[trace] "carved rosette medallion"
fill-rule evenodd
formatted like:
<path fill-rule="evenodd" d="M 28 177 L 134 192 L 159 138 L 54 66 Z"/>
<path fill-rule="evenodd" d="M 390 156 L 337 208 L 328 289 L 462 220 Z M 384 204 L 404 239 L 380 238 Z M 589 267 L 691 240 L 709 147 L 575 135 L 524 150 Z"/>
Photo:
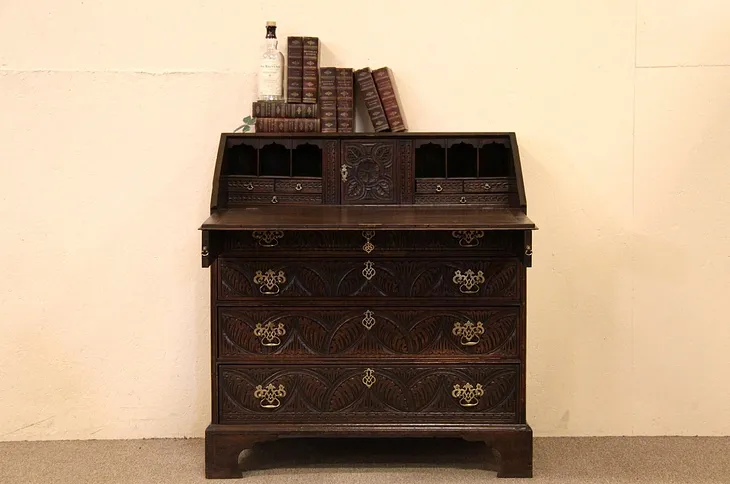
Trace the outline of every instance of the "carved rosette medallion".
<path fill-rule="evenodd" d="M 261 271 L 256 271 L 253 281 L 256 284 L 260 286 L 260 293 L 267 295 L 274 295 L 280 292 L 279 284 L 283 284 L 287 281 L 283 271 L 278 271 L 278 273 L 272 270 L 268 270 L 264 273 Z"/>
<path fill-rule="evenodd" d="M 269 409 L 278 408 L 281 404 L 280 398 L 286 397 L 286 391 L 284 386 L 280 384 L 277 389 L 273 384 L 270 384 L 265 388 L 258 384 L 253 394 L 255 398 L 261 400 L 260 407 Z"/>
<path fill-rule="evenodd" d="M 484 391 L 481 384 L 474 385 L 467 383 L 462 387 L 458 384 L 454 385 L 452 393 L 452 397 L 459 399 L 459 404 L 463 407 L 472 407 L 478 405 L 479 401 L 478 398 L 484 396 Z"/>
<path fill-rule="evenodd" d="M 258 322 L 254 330 L 254 335 L 260 338 L 263 346 L 278 346 L 282 343 L 279 337 L 285 335 L 286 331 L 283 322 L 275 326 L 273 322 L 269 322 L 263 326 Z"/>
<path fill-rule="evenodd" d="M 459 286 L 460 293 L 469 294 L 473 294 L 478 292 L 479 288 L 478 284 L 484 283 L 485 279 L 483 273 L 481 270 L 475 273 L 470 269 L 463 273 L 459 270 L 455 271 L 452 281 Z"/>

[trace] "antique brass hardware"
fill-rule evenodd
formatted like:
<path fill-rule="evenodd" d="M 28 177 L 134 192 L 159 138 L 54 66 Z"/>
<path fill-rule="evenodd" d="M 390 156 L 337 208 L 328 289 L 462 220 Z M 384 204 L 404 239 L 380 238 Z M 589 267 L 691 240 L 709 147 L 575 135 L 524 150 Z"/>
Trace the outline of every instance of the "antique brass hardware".
<path fill-rule="evenodd" d="M 266 247 L 273 247 L 278 245 L 278 239 L 283 238 L 285 232 L 281 231 L 252 231 L 252 237 L 258 240 L 259 245 Z"/>
<path fill-rule="evenodd" d="M 464 247 L 474 247 L 479 245 L 479 239 L 484 238 L 484 231 L 480 230 L 459 230 L 455 231 L 452 231 L 452 237 L 460 239 L 458 244 Z"/>
<path fill-rule="evenodd" d="M 276 204 L 278 203 L 278 199 L 276 195 L 272 196 L 271 202 L 272 204 Z"/>
<path fill-rule="evenodd" d="M 373 317 L 374 313 L 370 310 L 366 310 L 364 314 L 364 318 L 362 320 L 362 325 L 368 330 L 372 329 L 376 322 L 375 318 Z"/>
<path fill-rule="evenodd" d="M 440 192 L 444 189 L 443 188 L 439 183 L 436 187 L 436 191 L 439 192 Z"/>
<path fill-rule="evenodd" d="M 278 294 L 280 290 L 279 285 L 286 282 L 286 278 L 284 272 L 280 270 L 278 273 L 273 270 L 268 270 L 264 273 L 261 271 L 256 271 L 253 281 L 255 284 L 260 285 L 260 291 L 262 294 L 271 295 Z"/>
<path fill-rule="evenodd" d="M 364 378 L 363 376 L 362 380 L 363 384 L 367 387 L 370 388 L 376 381 L 376 379 L 374 375 L 374 370 L 369 368 L 365 370 Z"/>
<path fill-rule="evenodd" d="M 533 254 L 532 247 L 529 245 L 526 246 L 525 255 L 528 256 L 532 256 Z"/>
<path fill-rule="evenodd" d="M 348 174 L 348 170 L 346 165 L 342 163 L 340 171 L 342 180 L 344 182 L 348 181 L 347 180 Z"/>
<path fill-rule="evenodd" d="M 209 256 L 209 251 L 207 246 L 203 246 L 202 249 L 201 254 L 204 258 L 205 257 Z"/>
<path fill-rule="evenodd" d="M 297 191 L 301 191 L 303 188 L 301 183 L 297 183 L 295 187 L 296 192 Z"/>
<path fill-rule="evenodd" d="M 470 320 L 463 324 L 460 322 L 455 322 L 451 333 L 457 336 L 461 336 L 460 344 L 464 346 L 473 346 L 479 343 L 480 340 L 479 335 L 483 335 L 485 331 L 482 322 L 477 322 L 475 326 Z"/>
<path fill-rule="evenodd" d="M 249 182 L 246 186 L 247 190 L 252 191 L 254 188 L 254 184 L 253 186 L 252 182 Z"/>
<path fill-rule="evenodd" d="M 460 292 L 467 294 L 473 294 L 478 292 L 479 288 L 478 284 L 484 283 L 485 279 L 483 273 L 481 270 L 476 273 L 470 269 L 463 273 L 459 270 L 455 271 L 452 281 L 456 284 L 458 284 Z"/>
<path fill-rule="evenodd" d="M 484 391 L 482 386 L 480 383 L 473 387 L 470 383 L 466 383 L 462 388 L 459 384 L 454 385 L 452 393 L 452 397 L 459 399 L 459 404 L 464 407 L 473 407 L 479 404 L 478 398 L 484 396 Z"/>
<path fill-rule="evenodd" d="M 279 407 L 281 404 L 280 398 L 286 397 L 286 391 L 284 385 L 280 384 L 277 389 L 273 384 L 269 384 L 265 389 L 260 385 L 257 386 L 254 392 L 254 397 L 261 400 L 260 405 L 263 408 L 273 409 Z"/>
<path fill-rule="evenodd" d="M 371 280 L 374 276 L 376 272 L 374 268 L 374 264 L 372 261 L 368 261 L 364 263 L 365 267 L 362 272 L 363 276 L 368 280 Z"/>
<path fill-rule="evenodd" d="M 462 196 L 460 199 L 460 203 L 463 204 L 465 204 L 467 201 L 466 197 Z"/>
<path fill-rule="evenodd" d="M 372 252 L 375 248 L 374 244 L 372 244 L 371 240 L 375 235 L 375 231 L 371 230 L 367 230 L 362 232 L 362 236 L 366 239 L 366 243 L 362 247 L 364 251 L 368 254 Z"/>
<path fill-rule="evenodd" d="M 483 187 L 484 187 L 485 190 L 489 190 L 491 189 L 491 185 L 488 183 L 484 183 Z"/>
<path fill-rule="evenodd" d="M 260 338 L 263 346 L 278 346 L 282 343 L 279 337 L 285 335 L 286 331 L 283 323 L 279 323 L 275 326 L 273 322 L 268 322 L 267 324 L 262 326 L 261 323 L 257 323 L 254 331 L 254 335 Z"/>

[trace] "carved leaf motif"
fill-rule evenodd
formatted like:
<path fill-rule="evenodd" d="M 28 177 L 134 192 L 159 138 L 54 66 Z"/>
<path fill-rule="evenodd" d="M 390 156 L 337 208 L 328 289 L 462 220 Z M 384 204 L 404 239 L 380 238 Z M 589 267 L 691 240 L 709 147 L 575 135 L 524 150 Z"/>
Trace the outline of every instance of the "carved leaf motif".
<path fill-rule="evenodd" d="M 372 151 L 372 155 L 375 160 L 381 164 L 386 168 L 390 168 L 392 164 L 393 160 L 393 150 L 391 144 L 377 144 Z"/>
<path fill-rule="evenodd" d="M 373 400 L 377 406 L 373 409 L 384 410 L 408 411 L 410 408 L 407 395 L 396 380 L 390 377 L 388 373 L 381 371 L 376 371 L 377 382 L 372 386 L 370 390 L 373 396 Z"/>
<path fill-rule="evenodd" d="M 359 373 L 352 374 L 347 378 L 337 384 L 332 390 L 329 399 L 329 410 L 337 412 L 346 411 L 360 410 L 359 405 L 361 403 L 364 392 L 368 390 L 361 381 L 362 375 Z"/>
<path fill-rule="evenodd" d="M 442 353 L 434 347 L 440 338 L 442 329 L 441 320 L 450 316 L 442 313 L 437 314 L 420 314 L 420 317 L 411 328 L 409 332 L 412 349 L 413 353 L 419 354 L 429 350 L 435 350 L 436 353 Z"/>
<path fill-rule="evenodd" d="M 497 272 L 493 274 L 487 279 L 486 294 L 492 295 L 497 294 L 507 296 L 511 296 L 515 295 L 516 278 L 517 272 L 517 265 L 513 263 L 508 263 L 499 268 Z"/>
<path fill-rule="evenodd" d="M 252 292 L 252 288 L 251 281 L 246 277 L 244 273 L 235 266 L 223 263 L 221 273 L 221 283 L 224 294 L 231 295 L 236 295 L 240 296 L 245 295 L 250 295 Z"/>
<path fill-rule="evenodd" d="M 503 402 L 514 395 L 516 388 L 516 372 L 504 372 L 492 377 L 484 386 L 484 395 L 479 403 L 487 410 L 493 410 Z"/>
<path fill-rule="evenodd" d="M 384 351 L 399 354 L 405 354 L 409 353 L 409 347 L 408 343 L 410 336 L 389 316 L 379 311 L 377 324 L 370 332 L 370 336 L 375 342 L 374 348 L 368 348 L 371 352 L 376 351 Z"/>
<path fill-rule="evenodd" d="M 435 372 L 431 372 L 420 375 L 414 382 L 411 383 L 410 390 L 414 402 L 415 410 L 420 412 L 432 410 L 438 407 L 438 403 L 441 399 L 441 393 L 443 392 L 441 378 L 439 374 Z"/>
<path fill-rule="evenodd" d="M 509 341 L 516 338 L 517 323 L 516 316 L 512 314 L 510 314 L 499 317 L 487 324 L 486 330 L 477 348 L 483 348 L 484 353 L 494 353 L 498 352 L 507 355 L 514 355 L 515 348 L 503 348 Z"/>
<path fill-rule="evenodd" d="M 346 151 L 345 159 L 346 163 L 352 166 L 352 165 L 365 155 L 360 145 L 354 144 L 348 144 Z"/>
<path fill-rule="evenodd" d="M 359 345 L 365 338 L 365 334 L 359 320 L 358 315 L 345 321 L 333 329 L 327 348 L 328 354 L 344 354 L 356 350 Z"/>

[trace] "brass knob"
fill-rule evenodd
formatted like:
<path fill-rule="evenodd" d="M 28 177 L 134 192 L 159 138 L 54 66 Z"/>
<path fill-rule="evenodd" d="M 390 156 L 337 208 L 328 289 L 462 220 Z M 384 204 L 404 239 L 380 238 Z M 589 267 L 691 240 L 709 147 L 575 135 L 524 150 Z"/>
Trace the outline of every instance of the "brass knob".
<path fill-rule="evenodd" d="M 491 189 L 491 185 L 489 183 L 485 183 L 483 186 L 485 190 L 489 190 Z"/>
<path fill-rule="evenodd" d="M 252 191 L 254 188 L 254 186 L 250 181 L 247 186 L 246 184 L 246 188 L 250 191 Z"/>
<path fill-rule="evenodd" d="M 439 192 L 441 192 L 443 189 L 441 185 L 439 183 L 436 187 L 436 191 Z"/>
<path fill-rule="evenodd" d="M 460 203 L 463 204 L 465 204 L 467 202 L 466 197 L 462 196 L 460 199 Z"/>
<path fill-rule="evenodd" d="M 297 183 L 295 187 L 296 191 L 301 191 L 302 189 L 302 185 L 301 183 Z"/>
<path fill-rule="evenodd" d="M 274 195 L 271 200 L 271 203 L 276 204 L 278 203 L 278 199 L 277 196 Z"/>

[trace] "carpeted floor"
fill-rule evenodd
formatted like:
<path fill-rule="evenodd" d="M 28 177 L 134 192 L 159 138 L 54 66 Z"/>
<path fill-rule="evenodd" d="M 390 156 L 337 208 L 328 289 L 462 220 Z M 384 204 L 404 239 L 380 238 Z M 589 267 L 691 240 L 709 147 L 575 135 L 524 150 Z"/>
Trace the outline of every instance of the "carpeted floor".
<path fill-rule="evenodd" d="M 247 472 L 241 480 L 212 481 L 204 479 L 204 451 L 202 439 L 174 440 L 0 442 L 0 484 L 43 484 L 64 483 L 83 484 L 132 483 L 136 484 L 232 482 L 278 484 L 303 483 L 330 484 L 424 484 L 502 482 L 581 484 L 616 483 L 667 484 L 730 484 L 730 438 L 651 437 L 627 438 L 605 438 L 536 438 L 534 442 L 534 475 L 532 479 L 497 479 L 493 469 L 494 462 L 484 444 L 456 441 L 389 441 L 293 440 L 261 444 L 251 452 L 242 456 L 242 465 L 255 465 L 258 469 Z"/>

